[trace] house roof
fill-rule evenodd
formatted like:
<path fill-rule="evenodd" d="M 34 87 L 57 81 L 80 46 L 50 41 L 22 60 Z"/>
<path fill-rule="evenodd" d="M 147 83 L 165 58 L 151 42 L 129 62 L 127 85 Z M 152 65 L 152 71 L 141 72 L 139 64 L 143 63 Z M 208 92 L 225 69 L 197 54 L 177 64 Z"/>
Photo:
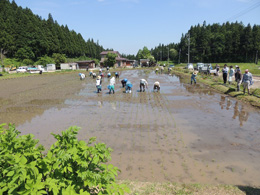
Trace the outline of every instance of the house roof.
<path fill-rule="evenodd" d="M 101 55 L 105 55 L 109 53 L 113 53 L 121 55 L 120 54 L 118 51 L 104 51 L 99 54 Z"/>
<path fill-rule="evenodd" d="M 87 60 L 83 61 L 77 61 L 77 63 L 91 63 L 96 61 L 93 60 Z"/>

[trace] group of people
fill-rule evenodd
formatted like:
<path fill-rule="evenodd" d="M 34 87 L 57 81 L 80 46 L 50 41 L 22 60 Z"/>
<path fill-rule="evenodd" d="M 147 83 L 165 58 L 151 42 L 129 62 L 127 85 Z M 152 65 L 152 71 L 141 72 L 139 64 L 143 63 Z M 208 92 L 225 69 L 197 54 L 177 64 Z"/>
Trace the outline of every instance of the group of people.
<path fill-rule="evenodd" d="M 121 82 L 123 89 L 125 86 L 126 90 L 126 93 L 131 93 L 132 87 L 132 85 L 130 81 L 129 80 L 125 78 L 126 79 L 121 80 Z M 144 79 L 140 79 L 140 92 L 145 92 L 145 89 L 148 89 L 148 82 Z M 154 84 L 153 90 L 156 91 L 160 91 L 160 84 L 157 80 Z"/>
<path fill-rule="evenodd" d="M 234 79 L 237 84 L 237 91 L 240 91 L 240 85 L 243 84 L 243 93 L 245 94 L 246 89 L 249 95 L 250 93 L 250 87 L 253 83 L 252 74 L 248 71 L 250 70 L 246 69 L 244 74 L 242 75 L 241 71 L 238 65 L 235 66 L 235 70 L 233 67 L 234 66 L 227 67 L 227 65 L 225 64 L 223 69 L 222 70 L 223 80 L 225 85 L 226 84 L 228 80 L 229 85 L 230 84 L 232 83 L 234 77 L 236 79 Z M 194 82 L 196 85 L 196 81 L 197 71 L 194 71 L 191 76 L 191 84 Z M 216 75 L 218 76 L 219 69 L 219 65 L 216 65 Z"/>
<path fill-rule="evenodd" d="M 228 77 L 228 83 L 231 84 L 233 80 L 233 77 L 235 77 L 235 81 L 237 84 L 237 91 L 240 91 L 240 85 L 243 84 L 243 93 L 245 94 L 246 89 L 249 95 L 250 93 L 250 87 L 253 83 L 252 74 L 248 71 L 250 70 L 246 69 L 244 74 L 242 75 L 241 71 L 238 65 L 235 66 L 235 69 L 233 69 L 233 65 L 232 67 L 231 65 L 229 69 L 225 63 L 223 70 L 222 68 L 223 78 L 224 84 L 226 84 Z"/>
<path fill-rule="evenodd" d="M 102 90 L 102 80 L 103 76 L 102 71 L 103 70 L 99 71 L 99 76 L 96 76 L 96 73 L 90 71 L 90 76 L 93 76 L 91 77 L 96 78 L 96 83 L 97 93 L 100 93 Z M 113 93 L 114 95 L 115 91 L 115 84 L 116 78 L 119 78 L 119 76 L 118 72 L 115 72 L 115 76 L 113 76 L 110 80 L 109 84 L 107 87 L 109 91 L 109 94 Z M 128 79 L 124 78 L 125 79 L 121 80 L 122 87 L 125 88 L 125 92 L 127 93 L 131 93 L 133 85 L 132 84 Z M 145 89 L 148 89 L 148 82 L 144 79 L 140 79 L 140 92 L 145 92 Z M 154 84 L 154 88 L 153 86 L 154 91 L 160 91 L 160 84 L 157 80 Z M 85 79 L 85 74 L 81 73 L 79 73 L 80 78 L 81 80 Z M 109 78 L 111 77 L 111 73 L 109 72 L 108 71 L 107 77 Z"/>

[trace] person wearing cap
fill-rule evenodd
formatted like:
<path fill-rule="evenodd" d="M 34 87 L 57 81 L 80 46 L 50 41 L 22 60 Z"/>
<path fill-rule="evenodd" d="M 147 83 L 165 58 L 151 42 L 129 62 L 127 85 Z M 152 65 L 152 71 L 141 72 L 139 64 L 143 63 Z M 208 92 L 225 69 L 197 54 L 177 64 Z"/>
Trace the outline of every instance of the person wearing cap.
<path fill-rule="evenodd" d="M 228 81 L 230 85 L 232 83 L 232 79 L 234 75 L 234 71 L 233 66 L 230 66 L 229 75 Z"/>
<path fill-rule="evenodd" d="M 101 85 L 102 83 L 101 76 L 98 76 L 96 80 L 96 84 L 97 92 L 98 94 L 101 90 L 102 92 L 102 86 Z"/>
<path fill-rule="evenodd" d="M 154 83 L 154 87 L 153 90 L 156 91 L 154 90 L 160 91 L 160 85 L 159 81 L 157 81 Z"/>
<path fill-rule="evenodd" d="M 239 69 L 240 73 L 241 71 L 238 65 L 235 65 L 235 74 Z"/>
<path fill-rule="evenodd" d="M 144 79 L 140 79 L 140 92 L 144 91 L 143 92 L 145 91 L 145 88 L 149 89 L 148 88 L 148 82 Z"/>
<path fill-rule="evenodd" d="M 240 86 L 242 78 L 242 75 L 239 68 L 237 70 L 236 68 L 235 76 L 235 80 L 237 83 L 237 91 L 240 91 Z"/>
<path fill-rule="evenodd" d="M 113 77 L 110 79 L 110 83 L 108 87 L 109 91 L 109 93 L 110 95 L 112 90 L 114 95 L 115 92 L 114 89 L 115 81 L 115 77 Z"/>
<path fill-rule="evenodd" d="M 96 73 L 93 73 L 92 75 L 94 80 L 96 77 Z"/>
<path fill-rule="evenodd" d="M 79 73 L 80 79 L 81 80 L 85 79 L 85 74 L 81 73 Z"/>
<path fill-rule="evenodd" d="M 126 83 L 126 88 L 125 86 L 126 92 L 127 93 L 131 93 L 132 87 L 132 85 L 130 81 L 128 80 Z"/>
<path fill-rule="evenodd" d="M 242 81 L 244 89 L 243 88 L 243 92 L 245 95 L 245 90 L 247 89 L 249 96 L 250 94 L 250 85 L 252 85 L 252 75 L 247 68 L 245 71 L 245 74 L 243 76 Z"/>
<path fill-rule="evenodd" d="M 118 78 L 119 78 L 119 76 L 118 72 L 115 72 L 115 77 Z"/>
<path fill-rule="evenodd" d="M 129 81 L 125 78 L 126 79 L 121 80 L 122 85 L 123 89 L 126 85 L 126 82 Z"/>
<path fill-rule="evenodd" d="M 227 80 L 227 76 L 229 69 L 227 66 L 227 64 L 225 64 L 223 70 L 222 68 L 223 78 L 224 84 L 226 84 Z"/>
<path fill-rule="evenodd" d="M 162 66 L 161 65 L 160 71 L 161 75 L 164 70 L 164 67 Z"/>
<path fill-rule="evenodd" d="M 193 80 L 196 85 L 196 81 L 197 71 L 194 71 L 191 76 L 191 84 L 192 84 Z"/>

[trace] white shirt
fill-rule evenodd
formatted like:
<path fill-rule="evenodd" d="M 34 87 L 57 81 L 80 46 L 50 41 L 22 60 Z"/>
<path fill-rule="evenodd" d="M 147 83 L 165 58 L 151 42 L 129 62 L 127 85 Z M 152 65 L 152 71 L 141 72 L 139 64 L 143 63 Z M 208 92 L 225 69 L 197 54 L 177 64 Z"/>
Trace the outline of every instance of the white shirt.
<path fill-rule="evenodd" d="M 154 84 L 155 86 L 159 86 L 160 88 L 160 84 L 157 80 Z"/>
<path fill-rule="evenodd" d="M 140 79 L 140 83 L 145 84 L 143 85 L 148 86 L 148 82 L 144 79 Z"/>

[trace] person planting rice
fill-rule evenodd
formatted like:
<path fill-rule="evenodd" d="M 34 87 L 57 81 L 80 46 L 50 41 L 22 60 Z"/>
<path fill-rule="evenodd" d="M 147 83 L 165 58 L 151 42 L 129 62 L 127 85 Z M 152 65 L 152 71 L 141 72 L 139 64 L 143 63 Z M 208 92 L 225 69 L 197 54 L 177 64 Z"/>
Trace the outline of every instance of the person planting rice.
<path fill-rule="evenodd" d="M 121 80 L 122 85 L 123 89 L 126 85 L 126 82 L 129 81 L 125 78 L 126 79 Z"/>
<path fill-rule="evenodd" d="M 197 70 L 196 72 L 195 70 L 192 74 L 191 79 L 191 85 L 194 80 L 195 85 L 196 83 Z"/>
<path fill-rule="evenodd" d="M 93 73 L 92 75 L 94 80 L 96 77 L 96 73 Z"/>
<path fill-rule="evenodd" d="M 162 74 L 164 70 L 164 69 L 163 65 L 160 69 L 160 73 Z"/>
<path fill-rule="evenodd" d="M 91 70 L 89 74 L 89 76 L 92 76 L 93 75 L 93 71 Z"/>
<path fill-rule="evenodd" d="M 80 79 L 81 80 L 85 79 L 85 74 L 81 73 L 79 73 Z"/>
<path fill-rule="evenodd" d="M 160 91 L 160 84 L 157 80 L 154 84 L 154 86 L 153 90 L 156 91 L 154 90 Z"/>
<path fill-rule="evenodd" d="M 112 77 L 110 80 L 110 85 L 108 85 L 109 93 L 110 95 L 111 93 L 112 90 L 114 95 L 115 92 L 114 91 L 115 80 L 115 77 Z"/>
<path fill-rule="evenodd" d="M 102 84 L 101 86 L 102 82 L 101 78 L 99 75 L 96 80 L 96 84 L 97 92 L 98 94 L 101 90 L 102 92 Z"/>
<path fill-rule="evenodd" d="M 118 78 L 119 78 L 119 76 L 118 72 L 115 72 L 115 77 Z"/>
<path fill-rule="evenodd" d="M 145 86 L 148 90 L 148 83 L 145 79 L 141 79 L 140 82 L 140 92 L 144 91 L 143 92 L 145 91 Z"/>
<path fill-rule="evenodd" d="M 109 78 L 111 77 L 111 73 L 109 71 L 107 74 L 108 79 Z"/>
<path fill-rule="evenodd" d="M 130 81 L 127 81 L 126 84 L 126 93 L 131 93 L 132 87 L 132 85 Z"/>

